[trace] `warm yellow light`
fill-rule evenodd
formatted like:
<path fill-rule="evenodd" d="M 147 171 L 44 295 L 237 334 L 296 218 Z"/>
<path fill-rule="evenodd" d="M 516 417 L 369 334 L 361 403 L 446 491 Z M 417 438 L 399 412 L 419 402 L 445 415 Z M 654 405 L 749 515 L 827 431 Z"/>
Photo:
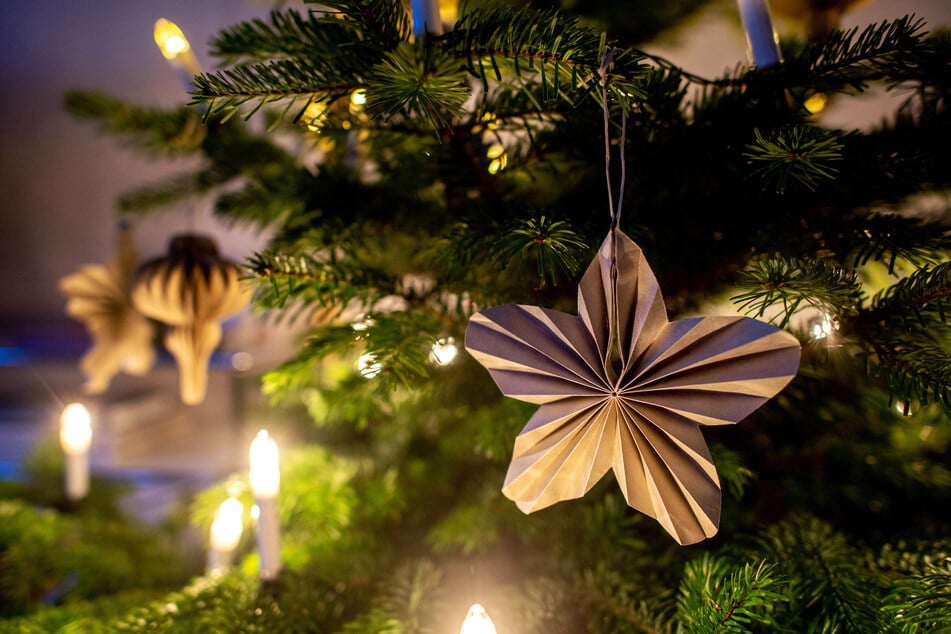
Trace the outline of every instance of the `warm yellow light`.
<path fill-rule="evenodd" d="M 213 549 L 229 552 L 235 549 L 239 542 L 243 531 L 243 515 L 244 509 L 243 504 L 234 498 L 227 498 L 216 510 L 210 532 L 210 544 Z"/>
<path fill-rule="evenodd" d="M 378 362 L 372 354 L 364 353 L 359 358 L 357 362 L 357 370 L 364 379 L 371 379 L 379 375 L 382 369 L 382 364 Z"/>
<path fill-rule="evenodd" d="M 300 116 L 300 122 L 306 125 L 309 130 L 315 132 L 319 131 L 321 124 L 325 117 L 328 105 L 324 102 L 311 102 Z"/>
<path fill-rule="evenodd" d="M 60 440 L 63 451 L 67 454 L 76 455 L 88 451 L 92 439 L 91 417 L 85 406 L 80 403 L 71 403 L 64 408 L 61 417 Z"/>
<path fill-rule="evenodd" d="M 821 317 L 813 321 L 811 325 L 811 332 L 813 339 L 818 340 L 827 338 L 834 334 L 837 329 L 837 325 L 831 317 L 827 315 L 822 315 Z"/>
<path fill-rule="evenodd" d="M 351 105 L 357 108 L 362 108 L 366 103 L 366 93 L 365 89 L 357 89 L 351 94 L 350 101 Z"/>
<path fill-rule="evenodd" d="M 496 174 L 504 169 L 507 165 L 507 154 L 502 154 L 502 155 L 494 159 L 489 163 L 488 170 L 489 174 Z"/>
<path fill-rule="evenodd" d="M 188 42 L 180 28 L 174 23 L 163 18 L 159 18 L 156 22 L 154 28 L 154 39 L 164 57 L 169 60 L 173 60 L 190 49 Z"/>
<path fill-rule="evenodd" d="M 457 356 L 458 350 L 453 337 L 446 337 L 437 339 L 433 344 L 430 356 L 430 360 L 434 363 L 441 366 L 446 366 L 452 363 Z"/>
<path fill-rule="evenodd" d="M 822 111 L 825 107 L 828 101 L 828 97 L 824 93 L 815 92 L 808 96 L 804 103 L 805 109 L 812 114 L 816 114 Z"/>
<path fill-rule="evenodd" d="M 458 0 L 439 0 L 438 3 L 441 17 L 443 21 L 452 24 L 458 20 Z"/>
<path fill-rule="evenodd" d="M 497 634 L 494 624 L 482 605 L 478 604 L 474 604 L 470 608 L 460 630 L 460 634 Z"/>
<path fill-rule="evenodd" d="M 351 324 L 353 331 L 362 332 L 367 330 L 376 324 L 376 320 L 369 314 L 360 314 Z"/>
<path fill-rule="evenodd" d="M 255 496 L 264 497 L 273 497 L 278 494 L 280 478 L 278 447 L 266 430 L 260 430 L 250 446 L 250 466 L 249 477 L 252 490 Z"/>
<path fill-rule="evenodd" d="M 505 150 L 503 145 L 499 143 L 495 143 L 490 146 L 487 150 L 486 157 L 493 159 L 501 157 L 504 154 Z"/>

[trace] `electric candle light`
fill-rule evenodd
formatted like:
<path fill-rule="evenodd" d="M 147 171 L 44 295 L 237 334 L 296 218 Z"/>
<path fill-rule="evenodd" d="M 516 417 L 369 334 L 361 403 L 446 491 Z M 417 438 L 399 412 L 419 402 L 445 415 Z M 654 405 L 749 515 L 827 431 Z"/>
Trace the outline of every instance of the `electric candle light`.
<path fill-rule="evenodd" d="M 767 0 L 738 0 L 738 8 L 754 65 L 760 68 L 766 68 L 780 62 L 781 57 L 778 45 L 778 37 L 773 28 L 768 6 Z"/>
<path fill-rule="evenodd" d="M 446 366 L 452 363 L 458 355 L 458 350 L 453 337 L 444 337 L 436 340 L 433 345 L 430 355 L 430 360 L 437 365 Z"/>
<path fill-rule="evenodd" d="M 194 87 L 191 79 L 196 75 L 200 74 L 201 70 L 196 57 L 182 31 L 176 24 L 163 18 L 159 18 L 155 23 L 153 37 L 162 54 L 179 73 L 186 91 L 190 92 Z"/>
<path fill-rule="evenodd" d="M 423 36 L 428 32 L 433 35 L 442 35 L 443 31 L 438 0 L 412 0 L 411 5 L 413 20 L 414 37 L 419 38 Z"/>
<path fill-rule="evenodd" d="M 482 605 L 476 603 L 471 606 L 464 621 L 460 630 L 460 634 L 497 634 L 494 624 Z"/>
<path fill-rule="evenodd" d="M 207 567 L 209 573 L 221 571 L 229 566 L 232 553 L 237 546 L 243 533 L 243 518 L 244 506 L 236 498 L 228 497 L 216 510 L 210 532 L 210 548 Z"/>
<path fill-rule="evenodd" d="M 60 440 L 61 446 L 65 456 L 65 483 L 66 495 L 69 500 L 79 500 L 86 496 L 89 490 L 89 449 L 91 444 L 92 432 L 90 415 L 85 406 L 80 403 L 71 403 L 65 407 L 61 415 Z"/>
<path fill-rule="evenodd" d="M 251 486 L 258 509 L 256 527 L 257 544 L 260 563 L 260 576 L 265 579 L 274 579 L 281 569 L 279 523 L 277 500 L 280 477 L 277 445 L 265 430 L 260 430 L 250 447 L 250 466 L 249 477 Z"/>

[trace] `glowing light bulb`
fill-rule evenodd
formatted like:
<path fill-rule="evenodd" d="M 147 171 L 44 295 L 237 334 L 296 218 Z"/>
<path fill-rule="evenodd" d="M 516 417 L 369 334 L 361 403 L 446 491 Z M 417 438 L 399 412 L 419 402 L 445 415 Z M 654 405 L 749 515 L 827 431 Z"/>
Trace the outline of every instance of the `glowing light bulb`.
<path fill-rule="evenodd" d="M 266 430 L 260 430 L 250 446 L 250 464 L 249 479 L 255 496 L 268 497 L 274 497 L 278 494 L 280 478 L 278 447 Z"/>
<path fill-rule="evenodd" d="M 191 76 L 198 75 L 201 71 L 196 58 L 182 30 L 175 23 L 160 17 L 155 23 L 153 31 L 154 40 L 163 56 L 174 66 L 183 69 Z M 185 88 L 190 89 L 189 83 Z"/>
<path fill-rule="evenodd" d="M 242 503 L 234 498 L 228 498 L 220 504 L 215 513 L 213 522 L 210 531 L 210 544 L 213 549 L 225 552 L 233 551 L 238 544 L 243 532 L 243 519 L 244 507 Z"/>
<path fill-rule="evenodd" d="M 495 158 L 489 163 L 488 170 L 489 174 L 496 174 L 504 169 L 507 165 L 507 155 L 503 154 L 497 158 Z"/>
<path fill-rule="evenodd" d="M 818 92 L 812 92 L 806 99 L 803 104 L 805 109 L 812 114 L 817 114 L 823 110 L 827 104 L 828 98 L 825 94 Z"/>
<path fill-rule="evenodd" d="M 497 634 L 497 631 L 492 620 L 487 613 L 482 605 L 478 604 L 473 604 L 470 608 L 460 630 L 460 634 Z"/>
<path fill-rule="evenodd" d="M 71 403 L 65 407 L 61 415 L 61 423 L 59 437 L 65 460 L 64 468 L 65 488 L 66 497 L 70 500 L 79 500 L 85 497 L 89 491 L 89 449 L 91 445 L 92 434 L 91 417 L 85 406 L 80 403 Z"/>
<path fill-rule="evenodd" d="M 376 361 L 375 357 L 371 354 L 365 353 L 358 358 L 357 365 L 357 370 L 364 379 L 371 379 L 379 375 L 382 370 L 382 364 Z"/>
<path fill-rule="evenodd" d="M 277 499 L 280 478 L 278 449 L 276 444 L 266 430 L 261 429 L 250 445 L 250 466 L 249 477 L 257 508 L 256 527 L 256 539 L 259 558 L 259 573 L 262 579 L 271 579 L 277 577 L 282 565 L 280 547 L 280 521 L 278 512 Z M 252 508 L 252 518 L 256 514 Z"/>
<path fill-rule="evenodd" d="M 505 152 L 504 146 L 499 143 L 495 143 L 490 146 L 487 150 L 486 156 L 493 159 L 502 156 Z"/>
<path fill-rule="evenodd" d="M 453 337 L 444 337 L 436 340 L 433 345 L 430 355 L 430 361 L 437 365 L 446 366 L 452 363 L 456 358 L 458 354 L 458 350 Z"/>
<path fill-rule="evenodd" d="M 71 403 L 64 408 L 61 417 L 60 440 L 63 451 L 67 454 L 72 455 L 82 454 L 88 450 L 91 444 L 92 433 L 91 418 L 89 413 L 85 406 L 80 403 Z"/>
<path fill-rule="evenodd" d="M 828 315 L 824 314 L 810 321 L 810 333 L 813 339 L 817 341 L 828 338 L 834 334 L 838 327 L 833 318 Z"/>
<path fill-rule="evenodd" d="M 357 89 L 351 93 L 350 102 L 352 106 L 358 108 L 362 108 L 366 103 L 366 89 Z"/>
<path fill-rule="evenodd" d="M 154 25 L 154 39 L 164 57 L 169 60 L 173 60 L 190 50 L 190 46 L 181 29 L 174 23 L 163 18 L 159 18 Z"/>

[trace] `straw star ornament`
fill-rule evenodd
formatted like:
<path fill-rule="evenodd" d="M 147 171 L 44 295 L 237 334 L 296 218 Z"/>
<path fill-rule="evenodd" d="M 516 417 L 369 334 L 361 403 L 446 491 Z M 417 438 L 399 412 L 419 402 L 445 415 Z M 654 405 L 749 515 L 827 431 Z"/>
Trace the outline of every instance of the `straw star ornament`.
<path fill-rule="evenodd" d="M 721 485 L 699 426 L 737 423 L 785 387 L 799 369 L 800 345 L 795 336 L 768 324 L 744 316 L 696 317 L 669 322 L 659 285 L 639 247 L 621 231 L 612 229 L 579 284 L 577 316 L 540 307 L 510 304 L 491 308 L 473 315 L 466 332 L 466 349 L 486 368 L 504 395 L 541 405 L 518 436 L 502 492 L 527 513 L 582 496 L 612 468 L 628 505 L 656 519 L 680 544 L 691 544 L 713 536 L 719 528 Z"/>

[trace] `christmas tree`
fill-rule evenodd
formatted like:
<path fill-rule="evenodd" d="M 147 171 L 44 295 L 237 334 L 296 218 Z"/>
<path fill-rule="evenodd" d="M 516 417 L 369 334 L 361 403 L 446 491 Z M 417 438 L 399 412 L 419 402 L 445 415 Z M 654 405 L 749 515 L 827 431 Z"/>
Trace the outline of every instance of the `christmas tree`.
<path fill-rule="evenodd" d="M 152 153 L 201 156 L 199 168 L 129 193 L 120 203 L 128 221 L 195 196 L 212 196 L 221 221 L 267 231 L 268 246 L 240 263 L 254 312 L 301 328 L 296 355 L 261 376 L 261 389 L 298 446 L 282 450 L 279 494 L 280 554 L 276 567 L 247 536 L 238 544 L 238 566 L 182 581 L 172 558 L 156 554 L 148 584 L 125 582 L 40 611 L 24 596 L 8 621 L 14 631 L 46 631 L 78 623 L 88 631 L 456 632 L 472 603 L 483 604 L 499 632 L 930 632 L 951 628 L 951 543 L 946 512 L 951 496 L 947 449 L 951 431 L 951 274 L 947 203 L 951 38 L 910 14 L 850 31 L 822 29 L 762 50 L 747 22 L 757 63 L 708 79 L 653 54 L 644 43 L 702 3 L 662 3 L 460 3 L 457 15 L 440 19 L 433 3 L 392 0 L 332 0 L 272 11 L 270 18 L 223 27 L 210 46 L 222 68 L 195 76 L 189 108 L 164 110 L 87 92 L 69 93 L 67 109 Z M 637 283 L 656 275 L 657 302 L 674 325 L 699 316 L 746 316 L 794 338 L 800 358 L 795 377 L 737 415 L 717 409 L 693 412 L 691 385 L 671 387 L 671 419 L 701 430 L 711 463 L 724 496 L 705 535 L 682 546 L 660 519 L 679 489 L 651 493 L 665 502 L 650 511 L 612 475 L 575 485 L 584 495 L 526 514 L 501 492 L 523 429 L 544 401 L 505 387 L 478 362 L 471 328 L 495 306 L 538 307 L 532 333 L 550 311 L 585 316 L 578 294 L 615 223 L 644 253 Z M 886 119 L 867 131 L 824 126 L 820 106 L 878 86 L 904 95 Z M 55 538 L 29 539 L 37 510 L 7 502 L 4 526 L 2 588 L 9 599 L 28 560 Z M 206 532 L 220 503 L 234 494 L 248 509 L 255 498 L 240 474 L 197 495 L 191 519 Z M 608 297 L 635 275 L 619 254 L 608 258 Z M 603 372 L 612 375 L 625 333 L 611 325 Z M 706 379 L 752 399 L 719 361 Z M 110 516 L 102 512 L 58 519 L 57 531 Z M 619 291 L 605 312 L 621 313 L 635 300 Z M 582 348 L 594 325 L 560 344 Z M 524 364 L 549 377 L 557 372 L 535 357 Z M 136 531 L 122 543 L 134 554 L 144 548 Z M 759 366 L 743 385 L 777 370 Z M 635 364 L 652 354 L 634 341 Z M 689 465 L 674 478 L 690 480 L 700 467 Z"/>

